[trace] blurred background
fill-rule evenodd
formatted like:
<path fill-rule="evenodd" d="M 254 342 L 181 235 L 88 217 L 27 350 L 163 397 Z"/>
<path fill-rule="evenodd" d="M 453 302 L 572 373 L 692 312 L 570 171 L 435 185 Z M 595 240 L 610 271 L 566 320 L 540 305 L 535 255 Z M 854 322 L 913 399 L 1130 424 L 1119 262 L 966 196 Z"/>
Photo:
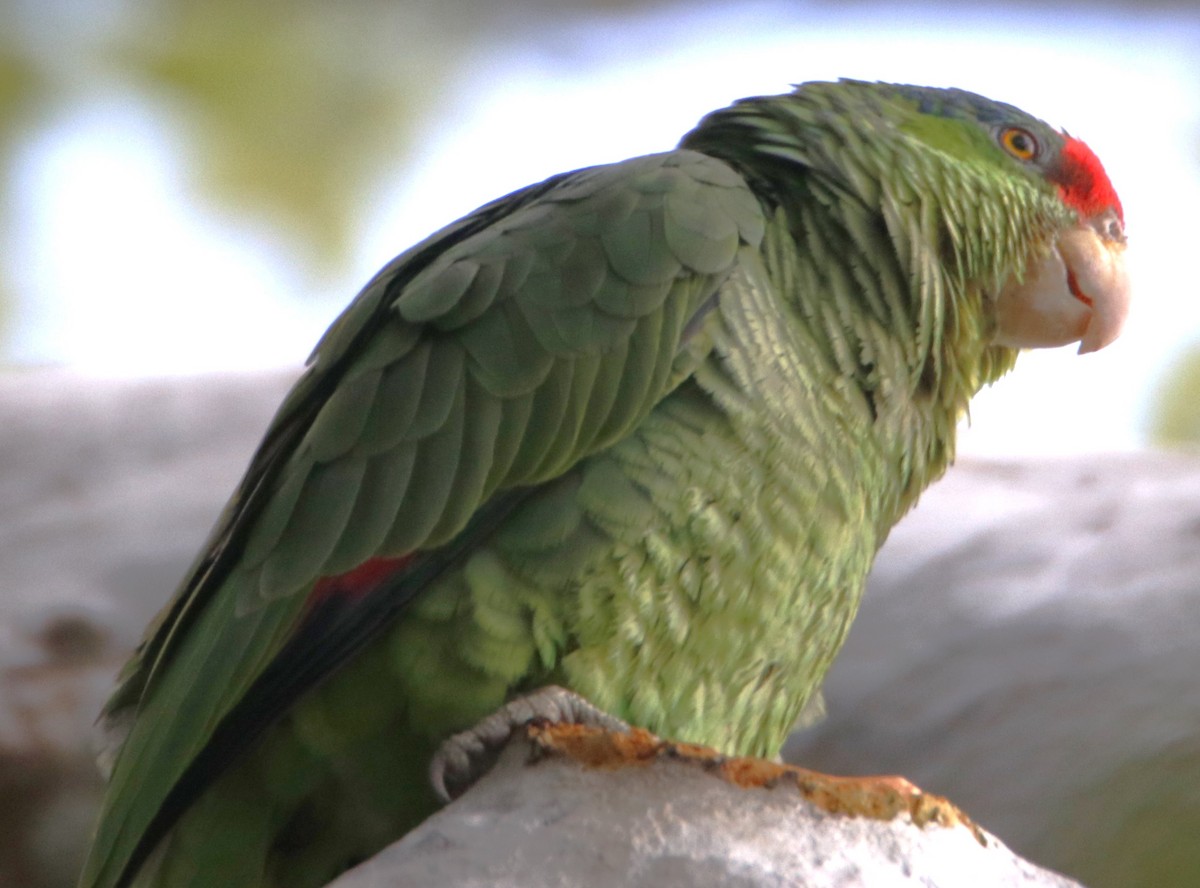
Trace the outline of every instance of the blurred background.
<path fill-rule="evenodd" d="M 846 77 L 962 87 L 1018 105 L 1086 140 L 1103 160 L 1125 206 L 1136 303 L 1124 336 L 1103 352 L 1078 358 L 1070 348 L 1024 355 L 1019 370 L 976 399 L 959 450 L 974 457 L 1053 458 L 1022 484 L 1010 463 L 969 462 L 931 492 L 911 534 L 913 569 L 902 545 L 886 549 L 861 617 L 839 668 L 891 681 L 868 706 L 831 703 L 829 750 L 876 738 L 887 748 L 903 715 L 914 722 L 914 756 L 966 776 L 929 785 L 971 802 L 970 811 L 1034 859 L 1105 886 L 1199 884 L 1200 697 L 1194 560 L 1200 473 L 1193 458 L 1156 467 L 1162 455 L 1054 462 L 1055 458 L 1200 443 L 1200 295 L 1192 269 L 1200 201 L 1200 9 L 1188 2 L 929 4 L 635 0 L 0 0 L 0 450 L 0 888 L 72 886 L 101 790 L 88 739 L 95 712 L 150 614 L 171 591 L 238 475 L 287 382 L 330 321 L 379 267 L 417 240 L 490 199 L 560 171 L 670 148 L 704 113 L 744 96 L 785 91 L 793 82 Z M 966 686 L 946 741 L 983 736 L 979 756 L 954 755 L 920 733 L 940 724 L 910 700 L 944 708 L 952 696 L 906 661 L 879 668 L 878 657 L 917 653 Z M 1081 811 L 1054 806 L 1054 779 L 1102 786 Z M 1011 604 L 994 588 L 1050 590 L 1057 616 Z M 994 719 L 992 686 L 1034 707 Z M 1063 678 L 1067 704 L 1036 685 Z M 879 714 L 883 726 L 845 725 L 843 718 Z M 1051 748 L 1030 752 L 997 725 Z M 1092 767 L 1094 783 L 1075 777 L 1069 763 Z M 1112 762 L 1153 762 L 1155 770 L 1118 769 Z M 871 749 L 857 770 L 891 760 Z M 980 657 L 987 638 L 1000 650 L 994 662 Z M 1103 555 L 1134 565 L 1110 569 Z M 1026 555 L 1042 544 L 1046 563 Z M 987 783 L 971 797 L 971 776 Z"/>
<path fill-rule="evenodd" d="M 1132 449 L 1149 440 L 1186 440 L 1200 433 L 1199 298 L 1190 262 L 1196 228 L 1186 220 L 1200 201 L 1200 13 L 1190 3 L 1022 4 L 997 5 L 757 2 L 689 3 L 649 0 L 514 0 L 493 4 L 444 0 L 262 0 L 1 0 L 0 42 L 0 361 L 12 367 L 58 364 L 86 374 L 136 376 L 298 366 L 327 324 L 377 268 L 414 241 L 489 199 L 562 170 L 669 148 L 707 111 L 745 95 L 785 91 L 792 82 L 843 76 L 963 87 L 1018 105 L 1087 140 L 1105 163 L 1126 207 L 1137 303 L 1125 337 L 1101 354 L 1076 359 L 1069 349 L 1027 356 L 1024 369 L 978 399 L 961 451 L 1010 455 Z"/>

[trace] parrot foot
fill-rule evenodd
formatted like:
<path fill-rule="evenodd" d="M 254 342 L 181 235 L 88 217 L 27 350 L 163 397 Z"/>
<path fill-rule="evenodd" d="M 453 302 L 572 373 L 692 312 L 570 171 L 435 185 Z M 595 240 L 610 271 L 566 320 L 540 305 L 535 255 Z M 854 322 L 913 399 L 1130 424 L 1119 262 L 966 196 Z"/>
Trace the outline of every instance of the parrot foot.
<path fill-rule="evenodd" d="M 469 729 L 452 736 L 442 743 L 431 761 L 429 776 L 435 792 L 444 803 L 458 797 L 489 770 L 514 732 L 533 721 L 582 724 L 622 732 L 630 730 L 628 724 L 597 707 L 578 694 L 559 686 L 550 685 L 510 701 Z"/>

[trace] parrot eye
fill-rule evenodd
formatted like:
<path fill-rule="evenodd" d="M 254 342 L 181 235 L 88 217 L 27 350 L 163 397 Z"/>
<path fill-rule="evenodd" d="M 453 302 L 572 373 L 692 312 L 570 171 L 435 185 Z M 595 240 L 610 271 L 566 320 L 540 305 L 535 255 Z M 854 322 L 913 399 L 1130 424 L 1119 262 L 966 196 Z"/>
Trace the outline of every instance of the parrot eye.
<path fill-rule="evenodd" d="M 1010 127 L 1002 130 L 999 135 L 999 142 L 1005 150 L 1017 159 L 1024 161 L 1032 160 L 1038 154 L 1038 144 L 1036 139 L 1031 133 L 1024 129 L 1015 127 Z"/>

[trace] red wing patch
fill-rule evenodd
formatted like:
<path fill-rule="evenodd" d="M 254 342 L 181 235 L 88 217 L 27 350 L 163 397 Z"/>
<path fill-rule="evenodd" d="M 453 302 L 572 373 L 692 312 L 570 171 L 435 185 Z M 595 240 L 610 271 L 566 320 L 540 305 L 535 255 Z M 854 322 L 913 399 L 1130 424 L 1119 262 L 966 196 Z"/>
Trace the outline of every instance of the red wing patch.
<path fill-rule="evenodd" d="M 394 558 L 373 558 L 340 575 L 323 577 L 316 582 L 310 595 L 308 605 L 312 607 L 328 599 L 339 599 L 347 601 L 359 600 L 367 593 L 378 587 L 381 581 L 403 570 L 416 556 L 416 552 Z"/>

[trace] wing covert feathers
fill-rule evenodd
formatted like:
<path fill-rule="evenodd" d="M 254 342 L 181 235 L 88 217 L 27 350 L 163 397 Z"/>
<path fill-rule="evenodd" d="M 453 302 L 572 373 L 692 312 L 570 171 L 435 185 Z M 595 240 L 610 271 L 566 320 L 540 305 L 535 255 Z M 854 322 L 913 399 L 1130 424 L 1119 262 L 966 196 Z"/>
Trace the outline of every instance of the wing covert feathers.
<path fill-rule="evenodd" d="M 82 885 L 97 888 L 126 884 L 147 849 L 140 843 L 162 804 L 221 723 L 294 632 L 316 580 L 348 571 L 369 558 L 394 557 L 450 544 L 480 509 L 501 491 L 552 480 L 583 457 L 622 438 L 704 355 L 686 341 L 734 266 L 741 245 L 757 245 L 764 234 L 763 209 L 740 176 L 723 162 L 693 151 L 677 151 L 569 173 L 491 203 L 406 252 L 381 272 L 331 327 L 311 357 L 309 369 L 284 402 L 201 558 L 140 650 L 109 710 L 119 716 L 138 706 L 136 722 L 119 756 L 97 839 Z"/>

